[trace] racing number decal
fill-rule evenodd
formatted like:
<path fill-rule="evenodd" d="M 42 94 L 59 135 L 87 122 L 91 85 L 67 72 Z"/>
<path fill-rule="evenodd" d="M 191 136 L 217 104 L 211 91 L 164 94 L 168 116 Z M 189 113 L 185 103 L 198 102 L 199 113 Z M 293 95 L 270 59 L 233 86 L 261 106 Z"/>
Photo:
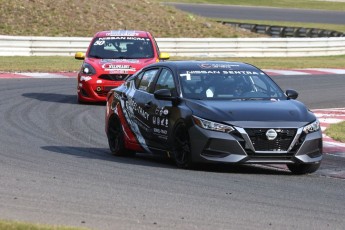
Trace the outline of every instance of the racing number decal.
<path fill-rule="evenodd" d="M 99 45 L 104 45 L 105 41 L 103 40 L 99 40 L 95 41 L 94 45 L 96 46 Z"/>

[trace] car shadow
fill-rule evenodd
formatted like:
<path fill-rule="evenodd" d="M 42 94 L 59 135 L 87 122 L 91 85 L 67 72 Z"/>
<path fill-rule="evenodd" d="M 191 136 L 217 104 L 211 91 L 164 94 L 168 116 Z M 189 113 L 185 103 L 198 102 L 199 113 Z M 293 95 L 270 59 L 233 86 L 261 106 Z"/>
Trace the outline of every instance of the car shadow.
<path fill-rule="evenodd" d="M 95 148 L 85 147 L 63 146 L 42 146 L 41 149 L 61 154 L 72 155 L 81 158 L 86 158 L 102 160 L 120 163 L 125 164 L 145 166 L 152 167 L 171 168 L 175 167 L 171 160 L 165 157 L 155 156 L 149 155 L 147 154 L 137 153 L 136 156 L 113 156 L 110 152 L 108 148 Z"/>
<path fill-rule="evenodd" d="M 25 93 L 21 95 L 24 97 L 25 97 L 41 101 L 57 103 L 72 104 L 79 104 L 77 101 L 77 96 L 75 95 L 71 95 L 52 93 Z M 107 103 L 103 102 L 98 102 L 100 103 L 84 103 L 82 104 L 91 105 L 99 105 L 103 106 Z"/>
<path fill-rule="evenodd" d="M 122 164 L 137 165 L 150 167 L 167 168 L 175 168 L 177 169 L 173 161 L 163 156 L 151 155 L 143 153 L 137 153 L 135 157 L 126 157 L 112 156 L 108 148 L 93 148 L 85 147 L 63 146 L 42 146 L 41 148 L 44 150 L 61 154 L 71 155 L 82 158 L 87 158 L 96 159 L 114 162 Z M 193 167 L 192 171 L 202 171 L 218 173 L 249 174 L 255 174 L 278 175 L 292 175 L 289 171 L 279 168 L 251 165 L 222 164 L 221 164 L 199 164 Z"/>

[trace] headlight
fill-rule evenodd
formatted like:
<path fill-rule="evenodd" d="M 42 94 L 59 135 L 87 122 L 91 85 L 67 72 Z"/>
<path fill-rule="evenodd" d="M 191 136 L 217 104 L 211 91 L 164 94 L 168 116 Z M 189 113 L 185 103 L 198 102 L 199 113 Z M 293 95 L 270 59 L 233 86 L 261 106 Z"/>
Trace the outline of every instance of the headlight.
<path fill-rule="evenodd" d="M 320 124 L 318 120 L 317 120 L 312 123 L 304 127 L 303 130 L 306 133 L 310 133 L 315 132 L 319 130 L 320 130 Z"/>
<path fill-rule="evenodd" d="M 89 64 L 88 63 L 84 63 L 82 66 L 82 69 L 81 70 L 83 74 L 90 75 L 94 75 L 96 72 L 94 68 Z"/>
<path fill-rule="evenodd" d="M 207 120 L 194 116 L 192 116 L 194 123 L 198 126 L 205 129 L 222 132 L 229 133 L 233 131 L 234 129 L 233 127 L 223 124 Z"/>

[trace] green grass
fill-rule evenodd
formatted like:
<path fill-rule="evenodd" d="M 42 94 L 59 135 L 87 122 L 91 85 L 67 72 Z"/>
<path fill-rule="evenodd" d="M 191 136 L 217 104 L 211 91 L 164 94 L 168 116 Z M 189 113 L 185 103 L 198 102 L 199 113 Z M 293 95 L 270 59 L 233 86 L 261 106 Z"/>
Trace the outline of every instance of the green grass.
<path fill-rule="evenodd" d="M 278 7 L 287 8 L 294 8 L 311 9 L 332 10 L 345 11 L 345 2 L 317 1 L 319 0 L 261 0 L 240 0 L 242 1 L 236 0 L 160 0 L 166 2 L 176 2 L 193 3 L 197 3 L 220 4 L 235 5 L 258 6 Z"/>
<path fill-rule="evenodd" d="M 64 227 L 62 226 L 50 226 L 46 225 L 30 224 L 22 222 L 10 221 L 4 220 L 0 220 L 0 230 L 84 230 L 82 229 L 86 230 L 86 228 Z"/>
<path fill-rule="evenodd" d="M 136 0 L 94 0 L 90 1 L 82 0 L 4 0 L 0 0 L 0 34 L 5 35 L 38 36 L 92 37 L 96 32 L 104 30 L 115 30 L 122 29 L 150 31 L 155 37 L 258 37 L 259 35 L 245 31 L 236 30 L 208 19 L 177 10 L 173 7 L 164 5 L 155 0 L 144 0 L 140 1 Z"/>
<path fill-rule="evenodd" d="M 282 69 L 305 68 L 345 68 L 345 55 L 340 56 L 312 57 L 302 57 L 280 58 L 273 57 L 271 58 L 202 58 L 194 57 L 196 58 L 178 57 L 171 57 L 171 60 L 215 60 L 234 61 L 238 61 L 250 63 L 264 69 L 272 68 L 273 69 Z M 81 65 L 82 61 L 74 59 L 74 57 L 62 57 L 58 56 L 42 57 L 37 56 L 27 57 L 15 57 L 0 57 L 0 72 L 61 72 L 59 71 L 73 72 L 78 71 Z"/>
<path fill-rule="evenodd" d="M 334 124 L 331 124 L 325 131 L 326 135 L 327 135 L 335 140 L 342 142 L 345 142 L 345 121 L 342 122 Z"/>
<path fill-rule="evenodd" d="M 53 72 L 68 71 L 66 72 L 74 71 L 78 71 L 81 65 L 82 61 L 77 60 L 73 57 L 51 56 L 46 57 L 40 56 L 27 56 L 23 57 L 17 56 L 12 56 L 8 57 L 0 56 L 0 71 L 7 72 Z"/>

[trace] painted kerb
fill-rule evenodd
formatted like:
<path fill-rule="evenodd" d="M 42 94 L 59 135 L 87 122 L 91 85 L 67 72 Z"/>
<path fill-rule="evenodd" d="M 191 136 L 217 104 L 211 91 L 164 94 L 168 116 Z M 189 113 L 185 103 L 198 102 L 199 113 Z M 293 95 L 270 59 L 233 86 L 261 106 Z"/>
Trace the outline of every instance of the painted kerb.
<path fill-rule="evenodd" d="M 228 38 L 158 38 L 156 39 L 161 51 L 170 53 L 171 56 L 226 57 L 287 57 L 345 55 L 345 37 L 333 37 L 331 38 Z M 10 36 L 0 35 L 0 56 L 73 56 L 77 51 L 85 52 L 90 42 L 91 38 L 75 37 L 36 37 Z"/>

